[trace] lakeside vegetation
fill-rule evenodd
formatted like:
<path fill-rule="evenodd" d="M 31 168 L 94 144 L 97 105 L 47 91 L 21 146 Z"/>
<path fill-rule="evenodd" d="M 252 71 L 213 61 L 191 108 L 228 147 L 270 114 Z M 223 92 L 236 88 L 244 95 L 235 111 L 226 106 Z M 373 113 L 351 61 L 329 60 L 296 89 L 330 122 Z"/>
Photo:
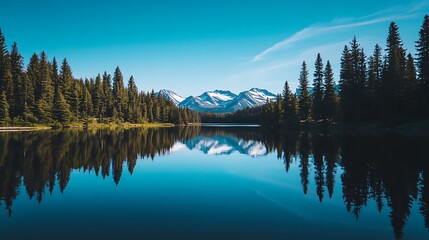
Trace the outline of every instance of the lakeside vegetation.
<path fill-rule="evenodd" d="M 0 126 L 48 126 L 59 127 L 86 126 L 91 125 L 96 127 L 103 126 L 117 126 L 129 124 L 159 124 L 165 123 L 176 124 L 185 124 L 199 122 L 199 114 L 186 108 L 177 107 L 170 101 L 152 91 L 148 92 L 139 91 L 132 75 L 128 81 L 127 86 L 124 85 L 124 78 L 119 66 L 115 70 L 113 76 L 106 72 L 99 74 L 94 78 L 75 79 L 67 59 L 63 59 L 60 67 L 55 57 L 49 62 L 46 52 L 42 52 L 38 55 L 34 52 L 25 70 L 23 56 L 19 53 L 17 44 L 13 42 L 11 52 L 8 51 L 5 38 L 0 29 Z"/>
<path fill-rule="evenodd" d="M 368 57 L 358 42 L 356 37 L 342 50 L 340 77 L 338 84 L 335 83 L 332 67 L 328 60 L 325 66 L 320 53 L 316 57 L 312 86 L 310 87 L 309 74 L 305 60 L 302 64 L 299 80 L 299 87 L 296 93 L 291 92 L 288 81 L 285 82 L 282 94 L 278 94 L 274 101 L 268 101 L 263 107 L 242 110 L 231 114 L 202 114 L 201 118 L 203 122 L 235 122 L 258 123 L 264 126 L 309 129 L 314 128 L 364 128 L 368 129 L 415 128 L 421 128 L 427 125 L 429 117 L 429 18 L 426 14 L 419 33 L 419 38 L 416 42 L 416 60 L 403 46 L 398 27 L 393 21 L 390 25 L 386 42 L 385 52 L 382 56 L 382 48 L 377 43 L 372 54 Z"/>
<path fill-rule="evenodd" d="M 290 90 L 287 80 L 282 95 L 278 95 L 276 100 L 267 103 L 263 108 L 261 114 L 261 121 L 262 125 L 281 126 L 295 126 L 301 123 L 318 122 L 349 124 L 378 124 L 382 126 L 395 126 L 406 123 L 420 121 L 429 118 L 429 18 L 426 14 L 419 34 L 419 38 L 416 42 L 416 60 L 403 46 L 398 27 L 393 21 L 389 27 L 384 56 L 381 48 L 377 43 L 371 56 L 367 57 L 363 49 L 359 44 L 355 36 L 349 46 L 345 46 L 342 53 L 341 61 L 340 78 L 337 91 L 330 62 L 326 61 L 326 68 L 319 53 L 315 62 L 315 71 L 313 75 L 313 84 L 310 94 L 307 64 L 303 62 L 299 79 L 299 94 L 293 94 Z"/>

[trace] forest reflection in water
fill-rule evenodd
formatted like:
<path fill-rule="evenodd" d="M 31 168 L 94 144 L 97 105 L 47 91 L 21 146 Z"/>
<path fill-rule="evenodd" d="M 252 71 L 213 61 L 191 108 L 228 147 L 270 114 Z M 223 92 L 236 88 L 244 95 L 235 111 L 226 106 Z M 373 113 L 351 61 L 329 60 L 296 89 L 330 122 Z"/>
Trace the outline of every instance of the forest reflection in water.
<path fill-rule="evenodd" d="M 178 145 L 207 154 L 223 155 L 236 152 L 256 157 L 273 153 L 284 162 L 285 174 L 289 171 L 291 164 L 296 163 L 299 167 L 302 194 L 308 194 L 310 182 L 313 182 L 320 202 L 332 197 L 336 184 L 341 184 L 341 194 L 346 210 L 358 218 L 363 208 L 368 205 L 368 201 L 375 201 L 379 212 L 387 207 L 395 236 L 399 238 L 403 236 L 403 230 L 410 214 L 422 214 L 426 229 L 429 229 L 429 177 L 428 144 L 427 140 L 393 134 L 371 135 L 294 132 L 280 133 L 260 128 L 186 127 L 175 128 L 110 130 L 87 130 L 43 131 L 20 133 L 0 133 L 0 204 L 13 218 L 13 202 L 20 193 L 20 189 L 23 185 L 29 198 L 41 202 L 46 194 L 51 193 L 56 188 L 63 192 L 70 180 L 72 171 L 77 170 L 93 173 L 103 178 L 110 177 L 119 185 L 123 171 L 133 172 L 138 160 L 143 159 L 156 160 L 157 156 L 172 154 Z M 336 174 L 340 174 L 341 183 L 335 182 Z M 418 211 L 412 212 L 413 203 L 418 205 Z"/>

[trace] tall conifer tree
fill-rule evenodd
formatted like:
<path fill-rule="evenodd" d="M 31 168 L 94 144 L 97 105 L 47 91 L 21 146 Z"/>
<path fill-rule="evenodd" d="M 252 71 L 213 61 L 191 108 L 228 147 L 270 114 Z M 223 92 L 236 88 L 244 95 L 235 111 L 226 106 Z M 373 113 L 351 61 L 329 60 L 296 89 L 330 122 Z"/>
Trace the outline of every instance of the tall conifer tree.
<path fill-rule="evenodd" d="M 111 81 L 111 77 L 109 73 L 108 75 L 107 72 L 104 72 L 103 75 L 102 86 L 103 84 L 103 117 L 113 117 L 114 115 L 114 101 L 112 91 Z"/>
<path fill-rule="evenodd" d="M 366 87 L 366 94 L 368 97 L 369 103 L 368 107 L 369 111 L 369 120 L 378 120 L 380 115 L 379 116 L 379 112 L 381 107 L 380 90 L 381 92 L 381 80 L 383 68 L 382 55 L 381 51 L 382 51 L 381 47 L 377 44 L 374 50 L 373 55 L 369 57 L 368 62 L 368 79 Z"/>
<path fill-rule="evenodd" d="M 94 88 L 92 92 L 92 99 L 93 103 L 94 115 L 95 117 L 100 118 L 103 112 L 103 87 L 100 74 L 98 74 L 95 80 Z"/>
<path fill-rule="evenodd" d="M 324 82 L 325 90 L 323 98 L 323 116 L 326 118 L 331 121 L 331 120 L 335 119 L 337 115 L 338 105 L 338 99 L 337 95 L 335 91 L 335 83 L 333 75 L 333 73 L 331 65 L 329 61 L 327 61 L 326 67 L 324 73 Z"/>
<path fill-rule="evenodd" d="M 342 54 L 341 61 L 340 78 L 339 82 L 340 92 L 339 94 L 340 98 L 340 103 L 341 117 L 343 121 L 348 122 L 353 121 L 353 100 L 352 96 L 353 86 L 352 82 L 353 80 L 353 71 L 352 56 L 347 46 L 345 46 Z"/>
<path fill-rule="evenodd" d="M 324 90 L 323 83 L 323 62 L 320 53 L 317 56 L 315 63 L 315 69 L 313 83 L 312 104 L 312 115 L 314 120 L 318 120 L 322 118 L 323 116 L 322 111 L 323 113 L 323 94 Z"/>
<path fill-rule="evenodd" d="M 405 64 L 406 66 L 405 51 L 399 33 L 398 27 L 393 21 L 389 27 L 386 48 L 386 55 L 385 59 L 386 63 L 382 81 L 382 97 L 383 101 L 382 116 L 385 121 L 393 123 L 400 121 L 400 115 L 397 109 L 402 109 L 402 104 L 399 99 L 403 98 L 402 97 L 405 78 Z"/>
<path fill-rule="evenodd" d="M 25 80 L 23 66 L 23 57 L 19 53 L 18 48 L 16 43 L 14 41 L 12 48 L 10 56 L 11 68 L 12 79 L 14 87 L 14 99 L 13 108 L 11 105 L 11 114 L 12 118 L 16 116 L 22 116 L 24 112 L 25 94 L 24 88 Z"/>
<path fill-rule="evenodd" d="M 299 79 L 299 97 L 298 95 L 299 103 L 299 109 L 300 119 L 303 120 L 307 120 L 310 118 L 311 114 L 311 105 L 312 105 L 311 101 L 311 97 L 309 93 L 308 86 L 309 82 L 308 81 L 308 75 L 309 75 L 305 61 L 302 64 L 302 66 Z"/>
<path fill-rule="evenodd" d="M 126 92 L 125 92 L 123 76 L 121 70 L 117 67 L 114 74 L 113 81 L 113 88 L 114 106 L 117 116 L 118 119 L 124 119 L 125 115 L 126 105 Z"/>
<path fill-rule="evenodd" d="M 0 92 L 4 91 L 6 95 L 6 98 L 8 102 L 8 107 L 14 107 L 14 86 L 12 78 L 10 60 L 9 52 L 8 52 L 5 38 L 2 33 L 1 28 L 0 30 Z M 10 112 L 8 108 L 8 110 L 9 114 Z"/>
<path fill-rule="evenodd" d="M 417 54 L 417 68 L 419 83 L 419 102 L 422 104 L 419 104 L 419 110 L 422 114 L 420 115 L 427 117 L 429 116 L 429 16 L 425 15 L 423 23 L 419 32 L 419 39 L 416 46 Z"/>

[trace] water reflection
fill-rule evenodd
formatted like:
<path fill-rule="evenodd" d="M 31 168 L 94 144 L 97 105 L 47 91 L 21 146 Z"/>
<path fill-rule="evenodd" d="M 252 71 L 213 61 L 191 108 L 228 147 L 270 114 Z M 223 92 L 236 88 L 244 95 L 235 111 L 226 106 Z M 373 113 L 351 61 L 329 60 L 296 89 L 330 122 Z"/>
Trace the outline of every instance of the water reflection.
<path fill-rule="evenodd" d="M 426 228 L 429 228 L 429 167 L 427 147 L 429 141 L 391 134 L 366 136 L 346 134 L 328 134 L 293 132 L 286 134 L 280 134 L 257 128 L 210 128 L 188 127 L 183 128 L 112 130 L 103 130 L 83 131 L 79 130 L 20 133 L 0 133 L 0 204 L 12 215 L 13 203 L 19 193 L 20 185 L 24 186 L 29 198 L 41 202 L 46 192 L 51 193 L 56 186 L 63 192 L 70 180 L 70 173 L 76 169 L 93 172 L 104 178 L 111 175 L 115 183 L 119 184 L 124 167 L 132 174 L 138 159 L 154 159 L 157 155 L 171 154 L 183 147 L 201 151 L 206 154 L 220 155 L 238 153 L 249 155 L 253 157 L 262 156 L 273 153 L 283 161 L 287 173 L 294 162 L 298 166 L 302 192 L 308 194 L 309 184 L 313 184 L 320 203 L 334 195 L 335 184 L 341 184 L 342 190 L 341 194 L 346 209 L 358 219 L 363 208 L 368 205 L 369 200 L 375 201 L 379 212 L 384 208 L 389 208 L 391 224 L 396 237 L 401 238 L 413 204 L 418 203 L 420 213 L 424 218 Z M 335 183 L 336 175 L 340 174 L 341 183 Z"/>

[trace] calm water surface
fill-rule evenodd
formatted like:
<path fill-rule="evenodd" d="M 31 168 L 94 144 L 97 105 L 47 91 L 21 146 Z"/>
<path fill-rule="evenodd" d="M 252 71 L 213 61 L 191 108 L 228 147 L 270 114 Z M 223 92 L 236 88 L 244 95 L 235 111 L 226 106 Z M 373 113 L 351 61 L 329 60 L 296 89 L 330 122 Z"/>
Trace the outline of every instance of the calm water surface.
<path fill-rule="evenodd" d="M 429 140 L 391 134 L 381 135 L 327 134 L 294 132 L 281 134 L 256 127 L 205 126 L 182 128 L 114 130 L 78 130 L 17 133 L 0 133 L 0 239 L 328 239 L 429 239 Z"/>

